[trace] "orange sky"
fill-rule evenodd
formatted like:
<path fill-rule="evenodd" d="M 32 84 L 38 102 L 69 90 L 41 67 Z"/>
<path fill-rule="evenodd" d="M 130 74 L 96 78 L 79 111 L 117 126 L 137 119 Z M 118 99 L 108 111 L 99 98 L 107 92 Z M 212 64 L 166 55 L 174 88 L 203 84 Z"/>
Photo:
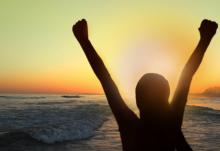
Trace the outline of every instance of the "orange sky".
<path fill-rule="evenodd" d="M 156 72 L 165 76 L 170 83 L 172 93 L 174 91 L 177 81 L 184 64 L 196 46 L 199 37 L 198 28 L 202 19 L 207 18 L 212 19 L 220 23 L 219 1 L 200 1 L 196 4 L 190 1 L 175 2 L 171 1 L 164 2 L 162 1 L 149 2 L 145 1 L 121 1 L 119 2 L 115 0 L 106 2 L 94 1 L 90 2 L 74 1 L 59 2 L 49 1 L 39 1 L 31 2 L 26 0 L 22 0 L 18 2 L 0 1 L 0 8 L 1 19 L 0 30 L 0 38 L 1 42 L 0 49 L 0 92 L 7 93 L 103 93 L 99 83 L 92 71 L 78 43 L 73 36 L 71 29 L 72 24 L 82 18 L 86 18 L 88 22 L 90 38 L 98 52 L 103 59 L 105 63 L 124 96 L 134 95 L 134 89 L 137 82 L 142 75 L 147 72 Z M 200 92 L 209 87 L 220 85 L 220 72 L 218 69 L 220 65 L 220 51 L 220 34 L 217 33 L 210 46 L 200 67 L 193 80 L 191 88 L 191 92 Z"/>

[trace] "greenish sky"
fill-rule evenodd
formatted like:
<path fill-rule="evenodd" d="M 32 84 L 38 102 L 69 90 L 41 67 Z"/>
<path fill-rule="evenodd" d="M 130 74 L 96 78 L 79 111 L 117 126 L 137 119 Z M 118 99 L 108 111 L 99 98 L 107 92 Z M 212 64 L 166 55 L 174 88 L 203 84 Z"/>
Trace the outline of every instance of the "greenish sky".
<path fill-rule="evenodd" d="M 171 88 L 174 88 L 183 65 L 188 57 L 195 47 L 198 40 L 199 35 L 197 30 L 202 19 L 206 18 L 214 20 L 220 23 L 220 1 L 216 0 L 177 0 L 158 1 L 138 0 L 113 0 L 109 1 L 105 0 L 93 0 L 89 1 L 77 0 L 40 0 L 36 1 L 30 0 L 0 0 L 0 17 L 1 21 L 0 28 L 0 92 L 98 92 L 102 92 L 101 88 L 96 78 L 93 74 L 79 45 L 73 36 L 71 29 L 72 25 L 79 19 L 84 18 L 88 20 L 90 37 L 98 52 L 102 57 L 120 88 L 123 93 L 128 94 L 134 91 L 134 87 L 137 81 L 144 72 L 158 72 L 166 76 L 171 84 Z M 207 53 L 203 63 L 194 80 L 191 91 L 194 92 L 201 92 L 205 87 L 220 85 L 220 71 L 217 71 L 220 65 L 220 34 L 218 33 L 214 39 Z M 155 65 L 153 68 L 148 67 Z"/>

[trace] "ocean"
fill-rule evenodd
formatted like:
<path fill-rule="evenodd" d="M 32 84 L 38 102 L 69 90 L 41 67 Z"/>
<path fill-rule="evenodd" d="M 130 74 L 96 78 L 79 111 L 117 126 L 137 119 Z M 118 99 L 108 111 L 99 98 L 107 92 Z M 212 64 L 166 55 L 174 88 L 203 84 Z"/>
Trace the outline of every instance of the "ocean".
<path fill-rule="evenodd" d="M 104 95 L 85 95 L 81 94 L 69 96 L 58 95 L 24 94 L 0 94 L 0 151 L 120 151 L 122 150 L 118 128 Z M 195 151 L 220 151 L 220 98 L 212 97 L 207 97 L 200 95 L 190 95 L 184 116 L 183 131 L 187 140 Z M 133 107 L 132 108 L 137 112 L 137 108 Z"/>

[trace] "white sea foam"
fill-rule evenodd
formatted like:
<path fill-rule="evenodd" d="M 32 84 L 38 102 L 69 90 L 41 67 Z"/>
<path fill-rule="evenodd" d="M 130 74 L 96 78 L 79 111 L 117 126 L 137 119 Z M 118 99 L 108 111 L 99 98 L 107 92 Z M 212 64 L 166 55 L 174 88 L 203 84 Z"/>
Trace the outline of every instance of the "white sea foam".
<path fill-rule="evenodd" d="M 43 99 L 35 99 L 31 98 L 27 99 L 15 99 L 0 97 L 0 150 L 8 149 L 9 150 L 23 150 L 27 151 L 32 150 L 56 150 L 57 145 L 46 145 L 41 142 L 51 144 L 57 142 L 71 141 L 66 143 L 58 143 L 63 147 L 57 149 L 57 151 L 64 150 L 103 150 L 121 150 L 121 148 L 114 144 L 111 144 L 114 139 L 119 145 L 120 143 L 116 123 L 109 120 L 110 126 L 106 125 L 100 129 L 98 129 L 107 118 L 110 112 L 105 96 L 89 96 L 83 95 L 83 97 L 78 99 L 76 98 L 63 98 L 58 95 L 53 95 L 49 96 L 39 95 L 46 98 Z M 194 150 L 199 150 L 203 151 L 208 150 L 219 150 L 220 130 L 220 117 L 219 98 L 207 98 L 205 99 L 194 98 L 189 100 L 190 104 L 195 106 L 187 106 L 184 114 L 183 131 L 186 138 Z M 96 136 L 90 139 L 88 140 L 90 141 L 84 140 L 94 135 Z M 19 97 L 26 98 L 31 95 Z M 112 134 L 112 129 L 114 129 L 115 134 Z M 76 142 L 71 140 L 82 140 Z M 112 115 L 110 119 L 113 119 Z"/>
<path fill-rule="evenodd" d="M 79 140 L 88 138 L 94 135 L 96 129 L 100 127 L 107 118 L 110 112 L 108 106 L 105 105 L 91 104 L 92 103 L 84 105 L 79 105 L 75 107 L 69 107 L 61 108 L 57 107 L 45 106 L 30 107 L 25 109 L 13 111 L 8 110 L 7 115 L 1 114 L 0 117 L 1 122 L 0 125 L 0 129 L 8 127 L 8 131 L 21 131 L 28 134 L 35 139 L 42 142 L 47 143 L 51 143 L 67 141 L 74 140 Z"/>
<path fill-rule="evenodd" d="M 106 108 L 102 106 L 98 105 L 85 105 L 74 109 L 73 111 L 69 111 L 65 114 L 60 117 L 54 117 L 59 119 L 55 123 L 55 121 L 49 124 L 44 127 L 40 127 L 31 129 L 28 133 L 34 138 L 40 141 L 42 141 L 46 143 L 50 143 L 66 141 L 71 140 L 79 140 L 84 139 L 90 137 L 94 135 L 96 129 L 99 128 L 106 119 L 106 112 L 104 111 Z"/>

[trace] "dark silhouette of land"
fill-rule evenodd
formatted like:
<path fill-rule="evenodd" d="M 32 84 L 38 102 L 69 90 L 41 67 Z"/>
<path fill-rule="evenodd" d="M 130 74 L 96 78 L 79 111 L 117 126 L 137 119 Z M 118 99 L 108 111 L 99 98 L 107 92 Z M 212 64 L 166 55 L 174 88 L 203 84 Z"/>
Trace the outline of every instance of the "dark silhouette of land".
<path fill-rule="evenodd" d="M 168 99 L 170 91 L 168 81 L 161 75 L 154 73 L 145 74 L 139 81 L 136 87 L 136 102 L 140 112 L 140 118 L 138 118 L 134 112 L 130 109 L 123 100 L 116 85 L 110 75 L 99 55 L 97 54 L 88 37 L 88 32 L 87 23 L 84 19 L 77 22 L 73 27 L 73 32 L 85 53 L 86 56 L 93 70 L 100 81 L 106 95 L 109 104 L 118 124 L 122 142 L 123 150 L 126 151 L 172 151 L 176 150 L 181 151 L 188 151 L 192 150 L 186 141 L 182 132 L 181 129 L 184 111 L 190 86 L 193 76 L 197 70 L 203 58 L 205 52 L 212 38 L 215 34 L 217 29 L 217 23 L 207 20 L 203 20 L 199 29 L 201 37 L 197 46 L 193 53 L 190 57 L 183 70 L 171 103 L 169 105 Z"/>
<path fill-rule="evenodd" d="M 211 97 L 220 97 L 220 87 L 209 87 L 211 88 L 207 88 L 203 93 L 202 91 L 202 95 L 203 95 Z"/>

